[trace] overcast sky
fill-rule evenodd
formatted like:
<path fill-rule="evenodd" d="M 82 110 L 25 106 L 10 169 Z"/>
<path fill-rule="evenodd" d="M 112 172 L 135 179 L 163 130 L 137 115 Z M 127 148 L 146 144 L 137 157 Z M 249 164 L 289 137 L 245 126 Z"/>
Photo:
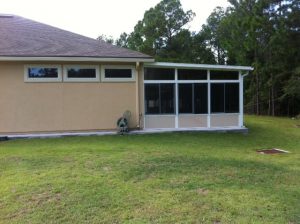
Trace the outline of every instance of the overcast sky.
<path fill-rule="evenodd" d="M 102 34 L 116 38 L 123 32 L 131 32 L 138 20 L 141 20 L 145 11 L 157 4 L 161 0 L 0 0 L 0 13 L 15 14 L 54 26 L 90 37 L 95 38 Z M 193 21 L 189 24 L 191 30 L 196 31 L 200 31 L 201 25 L 205 23 L 206 19 L 215 7 L 220 6 L 224 7 L 228 6 L 227 0 L 181 0 L 184 10 L 192 10 L 197 14 Z"/>

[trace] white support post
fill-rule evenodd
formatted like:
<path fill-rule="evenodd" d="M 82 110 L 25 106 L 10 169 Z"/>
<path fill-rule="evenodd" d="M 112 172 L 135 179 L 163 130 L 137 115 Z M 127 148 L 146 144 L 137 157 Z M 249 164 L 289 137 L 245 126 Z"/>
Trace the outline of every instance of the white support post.
<path fill-rule="evenodd" d="M 207 84 L 208 86 L 207 91 L 208 89 L 207 95 L 208 99 L 207 103 L 208 101 L 208 108 L 207 123 L 207 127 L 210 128 L 211 128 L 211 93 L 210 95 L 211 91 L 210 78 L 210 70 L 207 70 L 207 78 L 208 82 Z"/>
<path fill-rule="evenodd" d="M 178 116 L 179 112 L 178 97 L 179 97 L 178 92 L 178 70 L 179 69 L 175 68 L 175 128 L 179 128 Z"/>
<path fill-rule="evenodd" d="M 239 72 L 239 127 L 243 127 L 244 126 L 243 119 L 243 113 L 244 115 L 243 109 L 243 105 L 244 107 L 243 102 L 243 76 L 240 70 Z"/>

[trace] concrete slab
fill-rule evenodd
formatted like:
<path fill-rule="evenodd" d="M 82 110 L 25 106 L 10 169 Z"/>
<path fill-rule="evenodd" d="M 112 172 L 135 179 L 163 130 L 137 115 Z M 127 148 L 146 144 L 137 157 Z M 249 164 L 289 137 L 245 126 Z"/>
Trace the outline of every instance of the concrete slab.
<path fill-rule="evenodd" d="M 119 133 L 115 131 L 93 131 L 89 132 L 88 131 L 84 132 L 67 132 L 45 133 L 41 133 L 19 134 L 6 134 L 8 135 L 2 134 L 0 136 L 0 141 L 3 141 L 13 139 L 19 139 L 42 138 L 57 138 L 64 137 L 87 136 L 92 136 L 115 135 L 119 135 Z M 244 127 L 243 128 L 229 127 L 222 127 L 218 128 L 189 128 L 167 129 L 153 129 L 133 130 L 128 133 L 129 134 L 155 134 L 159 133 L 180 132 L 219 132 L 224 133 L 231 132 L 248 133 L 248 128 Z"/>

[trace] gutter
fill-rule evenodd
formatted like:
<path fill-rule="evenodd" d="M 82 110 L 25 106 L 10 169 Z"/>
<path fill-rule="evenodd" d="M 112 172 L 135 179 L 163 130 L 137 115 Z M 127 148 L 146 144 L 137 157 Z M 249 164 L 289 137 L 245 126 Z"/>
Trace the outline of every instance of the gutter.
<path fill-rule="evenodd" d="M 94 57 L 41 57 L 36 56 L 32 57 L 22 57 L 4 56 L 0 56 L 0 61 L 55 61 L 74 62 L 154 62 L 154 59 L 152 58 L 117 58 L 119 57 L 114 58 L 104 57 L 106 58 Z"/>
<path fill-rule="evenodd" d="M 242 79 L 243 78 L 249 75 L 249 71 L 246 72 L 246 73 L 242 75 Z M 253 70 L 254 69 L 250 70 L 253 71 Z"/>
<path fill-rule="evenodd" d="M 219 70 L 238 71 L 253 71 L 254 69 L 253 67 L 247 66 L 240 66 L 228 65 L 224 65 L 204 64 L 198 64 L 182 63 L 178 63 L 160 62 L 156 62 L 152 63 L 145 63 L 145 67 L 156 68 L 164 68 L 191 69 L 205 69 L 209 70 L 210 69 L 215 70 Z"/>

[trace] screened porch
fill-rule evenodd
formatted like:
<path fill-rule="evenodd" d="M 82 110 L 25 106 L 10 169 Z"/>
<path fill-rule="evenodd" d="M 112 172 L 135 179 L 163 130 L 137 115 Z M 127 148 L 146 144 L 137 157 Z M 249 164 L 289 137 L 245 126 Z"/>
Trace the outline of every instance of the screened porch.
<path fill-rule="evenodd" d="M 253 68 L 242 66 L 202 65 L 194 64 L 163 63 L 150 63 L 145 65 L 143 81 L 144 89 L 144 129 L 184 129 L 189 128 L 194 129 L 225 128 L 240 128 L 244 127 L 243 120 L 243 78 Z"/>

